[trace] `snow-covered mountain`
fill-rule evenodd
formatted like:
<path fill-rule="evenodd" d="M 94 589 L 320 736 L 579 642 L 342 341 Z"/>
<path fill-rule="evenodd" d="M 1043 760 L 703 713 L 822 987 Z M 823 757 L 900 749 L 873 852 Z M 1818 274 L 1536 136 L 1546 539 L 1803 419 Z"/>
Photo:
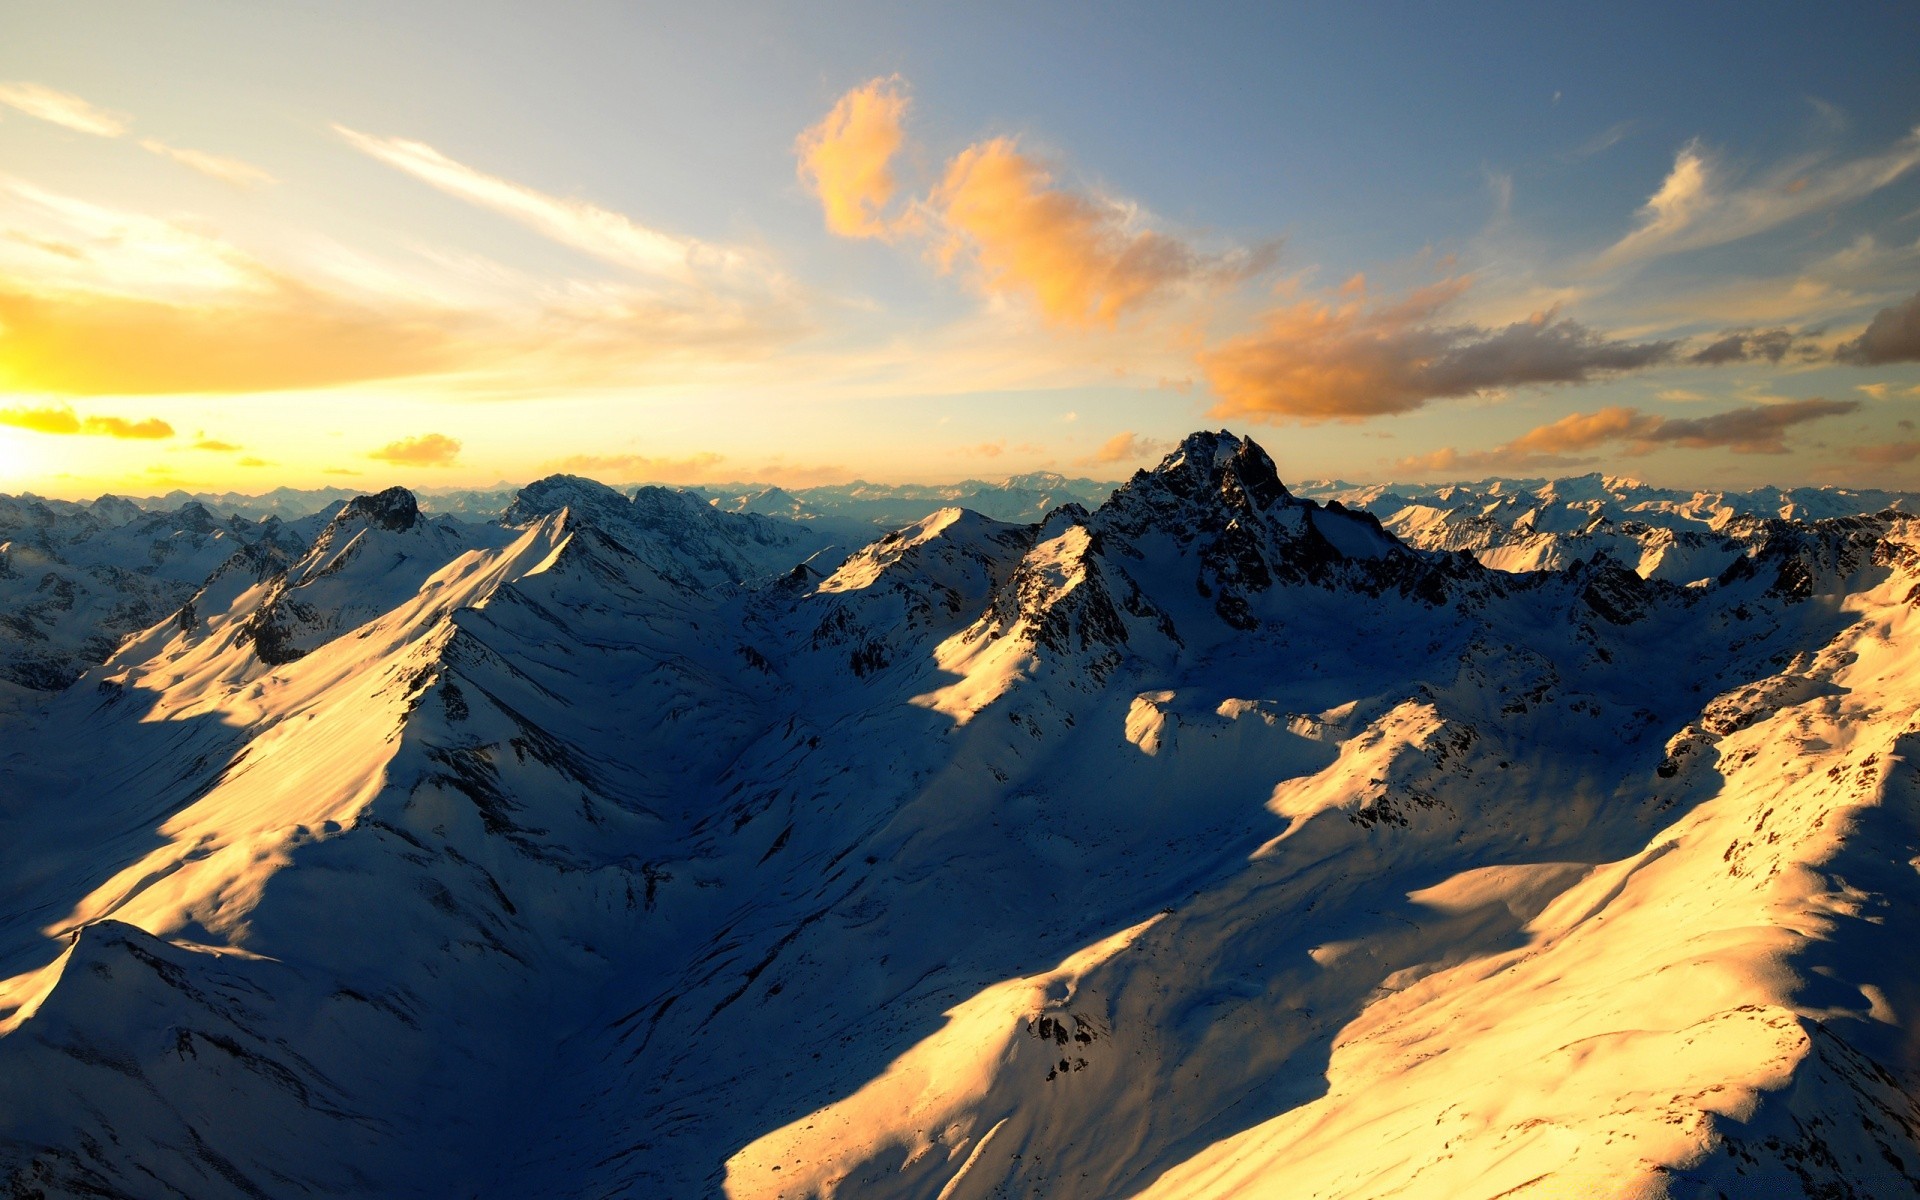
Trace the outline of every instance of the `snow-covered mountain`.
<path fill-rule="evenodd" d="M 968 1197 L 1898 1196 L 1920 1189 L 1913 939 L 1919 918 L 1920 520 L 1899 512 L 1753 521 L 1727 565 L 1695 584 L 1611 554 L 1515 573 L 1395 537 L 1391 519 L 1290 492 L 1256 444 L 1203 432 L 1100 503 L 1066 502 L 1027 522 L 947 506 L 856 548 L 809 524 L 558 476 L 524 488 L 492 527 L 426 517 L 403 491 L 350 500 L 284 562 L 225 572 L 37 711 L 0 726 L 0 1171 L 15 1195 Z"/>
<path fill-rule="evenodd" d="M 0 713 L 38 698 L 33 693 L 62 687 L 112 652 L 122 638 L 164 619 L 190 598 L 216 571 L 272 572 L 302 552 L 331 511 L 292 521 L 219 518 L 192 500 L 171 511 L 149 512 L 120 497 L 104 496 L 89 504 L 0 495 Z"/>
<path fill-rule="evenodd" d="M 1332 479 L 1303 484 L 1301 495 L 1370 511 L 1408 545 L 1437 550 L 1462 550 L 1473 554 L 1485 565 L 1506 571 L 1556 569 L 1603 554 L 1647 577 L 1682 583 L 1711 579 L 1751 552 L 1771 521 L 1811 521 L 1887 511 L 1920 512 L 1920 494 L 1834 487 L 1785 489 L 1766 487 L 1746 492 L 1688 492 L 1652 487 L 1628 478 L 1594 474 L 1548 481 L 1500 479 L 1445 485 L 1355 485 Z"/>

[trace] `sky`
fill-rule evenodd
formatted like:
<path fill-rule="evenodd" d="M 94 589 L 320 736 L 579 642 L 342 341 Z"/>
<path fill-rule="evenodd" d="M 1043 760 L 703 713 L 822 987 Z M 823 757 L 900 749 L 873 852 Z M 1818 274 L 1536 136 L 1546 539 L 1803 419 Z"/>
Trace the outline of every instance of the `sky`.
<path fill-rule="evenodd" d="M 1920 489 L 1920 5 L 904 4 L 66 3 L 0 9 L 0 492 L 69 496 L 292 487 L 477 486 L 567 471 L 613 482 L 935 482 L 1037 471 L 1122 479 L 1197 428 L 1230 428 L 1267 446 L 1287 479 L 1436 480 L 1608 473 L 1692 489 L 1814 484 Z"/>

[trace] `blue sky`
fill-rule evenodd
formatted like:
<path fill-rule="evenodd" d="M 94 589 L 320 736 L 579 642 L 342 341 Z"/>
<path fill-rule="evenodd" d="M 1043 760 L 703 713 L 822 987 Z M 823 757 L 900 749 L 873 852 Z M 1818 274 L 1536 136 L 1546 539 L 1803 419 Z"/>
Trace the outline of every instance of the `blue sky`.
<path fill-rule="evenodd" d="M 1911 5 L 1550 6 L 746 5 L 73 5 L 10 11 L 0 46 L 0 490 L 62 494 L 335 482 L 477 483 L 568 469 L 618 481 L 944 479 L 1042 469 L 1117 478 L 1193 427 L 1230 425 L 1268 444 L 1289 477 L 1430 478 L 1613 472 L 1697 487 L 1814 482 L 1920 487 L 1920 368 L 1911 345 L 1920 281 L 1920 10 Z M 806 146 L 826 146 L 837 175 L 803 170 Z M 833 230 L 834 197 L 872 219 Z"/>

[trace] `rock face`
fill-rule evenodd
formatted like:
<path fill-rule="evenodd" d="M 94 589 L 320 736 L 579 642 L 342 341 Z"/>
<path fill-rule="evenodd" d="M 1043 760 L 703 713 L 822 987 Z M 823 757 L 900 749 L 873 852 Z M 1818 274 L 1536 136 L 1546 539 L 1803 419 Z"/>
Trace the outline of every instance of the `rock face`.
<path fill-rule="evenodd" d="M 294 549 L 256 539 L 42 709 L 0 724 L 0 1176 L 17 1195 L 1110 1197 L 1578 1195 L 1912 1195 L 1920 1181 L 1915 1045 L 1920 862 L 1920 520 L 1900 513 L 1730 517 L 1726 563 L 1699 582 L 1597 550 L 1520 572 L 1405 542 L 1353 496 L 1322 501 L 1284 483 L 1259 445 L 1206 431 L 1101 500 L 1069 499 L 1018 523 L 948 505 L 853 547 L 818 522 L 725 511 L 696 494 L 553 477 L 520 490 L 494 525 L 427 517 L 404 491 L 348 499 Z M 1606 481 L 1555 485 L 1561 506 L 1615 495 Z M 79 518 L 48 505 L 36 530 Z"/>

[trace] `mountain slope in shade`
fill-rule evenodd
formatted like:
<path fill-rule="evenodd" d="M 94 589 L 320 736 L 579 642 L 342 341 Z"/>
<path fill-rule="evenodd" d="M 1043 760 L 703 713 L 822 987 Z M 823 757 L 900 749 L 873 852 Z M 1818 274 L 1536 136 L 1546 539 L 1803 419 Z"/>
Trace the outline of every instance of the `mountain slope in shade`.
<path fill-rule="evenodd" d="M 523 489 L 500 527 L 436 525 L 402 493 L 353 500 L 285 567 L 229 571 L 58 697 L 0 751 L 0 1169 L 19 1195 L 1152 1196 L 1904 1195 L 1920 1186 L 1911 942 L 1920 898 L 1920 802 L 1908 757 L 1920 726 L 1914 595 L 1920 592 L 1920 526 L 1904 514 L 1756 523 L 1730 565 L 1690 588 L 1610 555 L 1513 574 L 1396 539 L 1390 521 L 1290 492 L 1258 445 L 1199 433 L 1092 510 L 1070 502 L 1025 525 L 948 508 L 845 555 L 803 527 L 560 477 Z"/>

